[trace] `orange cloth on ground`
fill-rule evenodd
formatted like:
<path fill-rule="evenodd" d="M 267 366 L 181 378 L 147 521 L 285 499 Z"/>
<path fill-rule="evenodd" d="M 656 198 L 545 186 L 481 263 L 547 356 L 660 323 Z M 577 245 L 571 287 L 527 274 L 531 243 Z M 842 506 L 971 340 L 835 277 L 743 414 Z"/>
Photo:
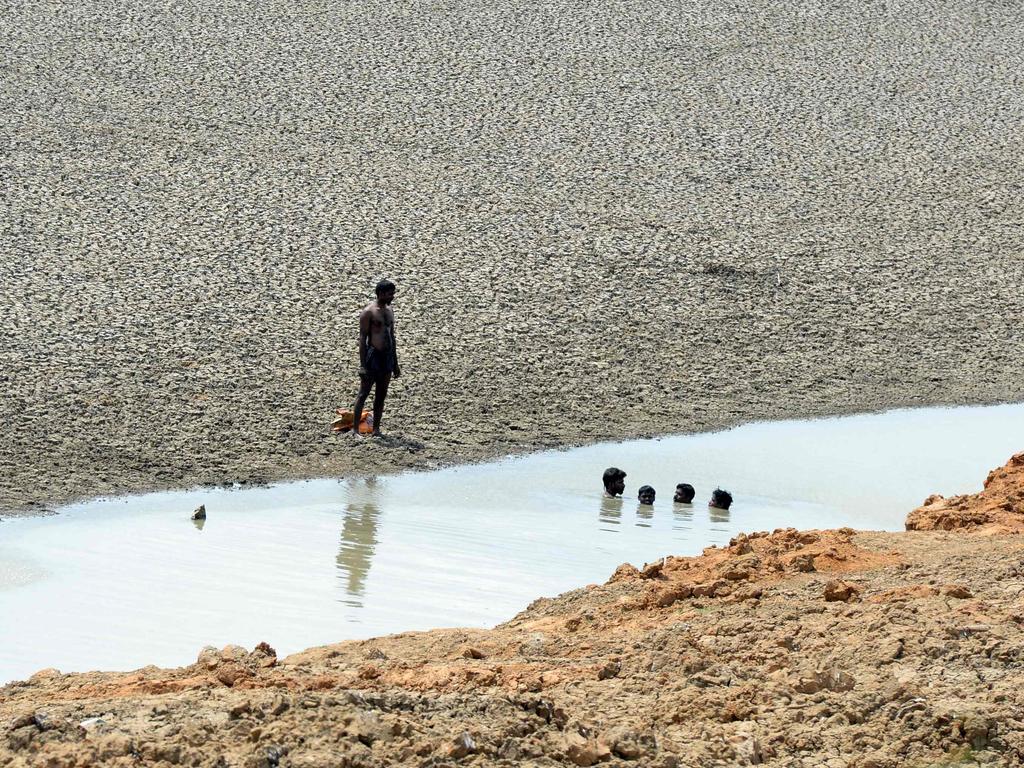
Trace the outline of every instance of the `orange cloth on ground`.
<path fill-rule="evenodd" d="M 339 416 L 331 424 L 332 431 L 337 432 L 348 432 L 353 428 L 354 416 L 354 412 L 350 410 L 338 408 L 336 412 Z M 360 434 L 370 434 L 373 430 L 373 422 L 372 413 L 364 411 L 361 416 L 359 427 Z"/>

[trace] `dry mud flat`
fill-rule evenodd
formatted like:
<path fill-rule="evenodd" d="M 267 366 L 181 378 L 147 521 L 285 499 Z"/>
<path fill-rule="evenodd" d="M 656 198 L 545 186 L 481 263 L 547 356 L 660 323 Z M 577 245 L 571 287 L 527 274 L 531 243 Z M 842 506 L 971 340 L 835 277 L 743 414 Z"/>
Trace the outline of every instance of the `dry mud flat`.
<path fill-rule="evenodd" d="M 70 498 L 152 488 L 421 467 L 567 443 L 705 429 L 752 419 L 824 414 L 910 404 L 991 402 L 1024 398 L 1021 154 L 1024 125 L 1020 4 L 980 1 L 830 4 L 769 0 L 742 3 L 604 0 L 592 3 L 394 2 L 54 2 L 4 3 L 0 39 L 7 54 L 0 88 L 0 509 L 39 509 Z M 382 273 L 395 278 L 405 379 L 396 385 L 384 443 L 355 445 L 327 434 L 334 408 L 355 395 L 355 314 Z"/>
<path fill-rule="evenodd" d="M 1024 686 L 1020 685 L 1024 642 L 1024 457 L 1023 453 L 992 475 L 983 494 L 949 501 L 964 515 L 962 527 L 895 534 L 785 530 L 739 537 L 696 558 L 666 558 L 641 569 L 623 564 L 608 582 L 536 602 L 511 621 L 492 630 L 435 630 L 317 648 L 279 660 L 270 647 L 205 649 L 192 667 L 68 675 L 52 670 L 0 689 L 0 766 L 277 766 L 636 765 L 651 766 L 764 765 L 845 768 L 1020 764 L 1024 758 Z M 918 529 L 928 528 L 918 509 L 910 518 Z"/>

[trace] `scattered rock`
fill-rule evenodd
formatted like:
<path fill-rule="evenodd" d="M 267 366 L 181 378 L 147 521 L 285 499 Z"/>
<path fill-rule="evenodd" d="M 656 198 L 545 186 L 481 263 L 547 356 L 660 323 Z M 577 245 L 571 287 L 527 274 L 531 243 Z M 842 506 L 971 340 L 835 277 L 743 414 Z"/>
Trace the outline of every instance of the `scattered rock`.
<path fill-rule="evenodd" d="M 258 750 L 253 768 L 277 768 L 281 760 L 288 752 L 286 747 L 275 745 L 269 745 Z"/>
<path fill-rule="evenodd" d="M 386 740 L 392 736 L 391 730 L 376 712 L 359 712 L 346 729 L 346 733 L 352 738 L 367 746 L 372 746 L 376 741 Z"/>
<path fill-rule="evenodd" d="M 200 652 L 197 659 L 197 665 L 208 670 L 212 670 L 219 666 L 222 660 L 220 651 L 214 647 L 210 646 L 206 646 Z"/>
<path fill-rule="evenodd" d="M 731 590 L 729 583 L 724 580 L 718 580 L 712 583 L 699 584 L 692 586 L 692 597 L 710 597 L 723 596 L 729 594 Z"/>
<path fill-rule="evenodd" d="M 661 607 L 667 607 L 680 600 L 690 598 L 694 593 L 694 588 L 692 584 L 678 583 L 672 583 L 658 589 L 653 598 L 654 605 Z"/>
<path fill-rule="evenodd" d="M 966 587 L 962 585 L 952 584 L 950 585 L 942 586 L 941 593 L 947 596 L 958 599 L 968 599 L 973 597 L 973 593 Z"/>
<path fill-rule="evenodd" d="M 460 759 L 476 752 L 477 750 L 476 742 L 468 732 L 464 732 L 457 736 L 448 747 L 445 754 L 450 758 L 455 759 Z"/>
<path fill-rule="evenodd" d="M 228 644 L 220 652 L 220 656 L 223 661 L 240 663 L 246 660 L 250 653 L 242 646 L 233 644 Z"/>
<path fill-rule="evenodd" d="M 253 653 L 263 655 L 276 657 L 278 652 L 266 642 L 260 641 L 254 648 Z"/>
<path fill-rule="evenodd" d="M 223 664 L 217 668 L 214 674 L 215 678 L 225 686 L 232 687 L 241 680 L 249 678 L 253 675 L 244 667 L 236 663 L 232 662 Z"/>
<path fill-rule="evenodd" d="M 732 567 L 724 570 L 721 574 L 722 578 L 728 581 L 741 581 L 750 579 L 752 574 L 750 570 L 742 567 Z"/>
<path fill-rule="evenodd" d="M 657 749 L 656 740 L 652 734 L 646 733 L 642 734 L 632 729 L 626 728 L 616 728 L 606 733 L 603 738 L 606 743 L 610 745 L 611 752 L 616 756 L 626 760 L 637 760 L 643 757 L 653 756 Z"/>
<path fill-rule="evenodd" d="M 630 563 L 626 562 L 619 565 L 606 583 L 611 584 L 622 582 L 634 581 L 640 579 L 640 571 Z"/>
<path fill-rule="evenodd" d="M 267 710 L 270 715 L 275 716 L 279 716 L 286 712 L 291 707 L 291 701 L 290 697 L 280 694 L 276 694 L 271 701 L 268 709 Z"/>
<path fill-rule="evenodd" d="M 45 711 L 39 710 L 34 713 L 32 719 L 35 726 L 41 731 L 45 731 L 53 729 L 55 726 L 55 721 L 52 715 Z"/>
<path fill-rule="evenodd" d="M 577 733 L 570 733 L 565 736 L 566 745 L 564 751 L 570 763 L 579 766 L 590 766 L 609 760 L 612 754 L 607 744 L 592 737 L 585 737 Z"/>
<path fill-rule="evenodd" d="M 841 580 L 832 580 L 825 585 L 824 592 L 824 599 L 828 602 L 836 602 L 834 601 L 848 602 L 857 598 L 861 591 L 859 587 Z"/>
<path fill-rule="evenodd" d="M 747 732 L 743 732 L 731 737 L 731 741 L 733 749 L 733 756 L 734 764 L 739 765 L 761 765 L 764 761 L 764 756 L 760 742 L 752 733 Z"/>
<path fill-rule="evenodd" d="M 204 504 L 197 507 L 192 514 L 191 519 L 194 521 L 207 520 L 207 512 Z"/>
<path fill-rule="evenodd" d="M 647 580 L 661 578 L 665 564 L 665 560 L 664 558 L 648 564 L 640 571 L 640 578 Z"/>
<path fill-rule="evenodd" d="M 805 694 L 814 694 L 824 690 L 842 692 L 852 690 L 856 682 L 853 676 L 838 668 L 830 668 L 822 670 L 817 670 L 808 676 L 801 676 L 792 686 L 797 692 Z"/>
<path fill-rule="evenodd" d="M 277 662 L 277 654 L 275 649 L 265 642 L 260 642 L 248 656 L 246 663 L 253 666 L 266 669 L 276 666 Z"/>
<path fill-rule="evenodd" d="M 742 587 L 732 593 L 729 599 L 736 602 L 759 600 L 763 595 L 763 587 L 751 585 Z"/>
<path fill-rule="evenodd" d="M 798 572 L 812 572 L 816 571 L 814 557 L 809 554 L 800 554 L 793 557 L 789 562 L 791 568 Z"/>

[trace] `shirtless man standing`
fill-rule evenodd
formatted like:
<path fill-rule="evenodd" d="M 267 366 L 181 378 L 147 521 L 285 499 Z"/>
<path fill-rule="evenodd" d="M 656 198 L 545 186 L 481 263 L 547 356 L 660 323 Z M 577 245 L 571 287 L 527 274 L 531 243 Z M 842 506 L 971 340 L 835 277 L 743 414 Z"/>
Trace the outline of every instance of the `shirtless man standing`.
<path fill-rule="evenodd" d="M 394 298 L 396 289 L 394 282 L 382 279 L 375 288 L 376 299 L 363 309 L 359 318 L 360 387 L 354 407 L 354 434 L 359 435 L 358 429 L 365 403 L 372 387 L 375 387 L 373 407 L 373 436 L 380 436 L 380 429 L 385 401 L 392 375 L 397 379 L 402 374 L 397 359 L 394 314 L 390 306 Z"/>

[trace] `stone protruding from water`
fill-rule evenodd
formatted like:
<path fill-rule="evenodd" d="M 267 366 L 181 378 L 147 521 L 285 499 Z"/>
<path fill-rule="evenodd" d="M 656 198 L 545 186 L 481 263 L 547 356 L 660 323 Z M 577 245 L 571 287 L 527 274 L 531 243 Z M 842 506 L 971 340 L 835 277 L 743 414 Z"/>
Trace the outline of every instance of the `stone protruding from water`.
<path fill-rule="evenodd" d="M 207 520 L 207 515 L 205 505 L 201 505 L 195 509 L 190 519 L 194 521 Z"/>

